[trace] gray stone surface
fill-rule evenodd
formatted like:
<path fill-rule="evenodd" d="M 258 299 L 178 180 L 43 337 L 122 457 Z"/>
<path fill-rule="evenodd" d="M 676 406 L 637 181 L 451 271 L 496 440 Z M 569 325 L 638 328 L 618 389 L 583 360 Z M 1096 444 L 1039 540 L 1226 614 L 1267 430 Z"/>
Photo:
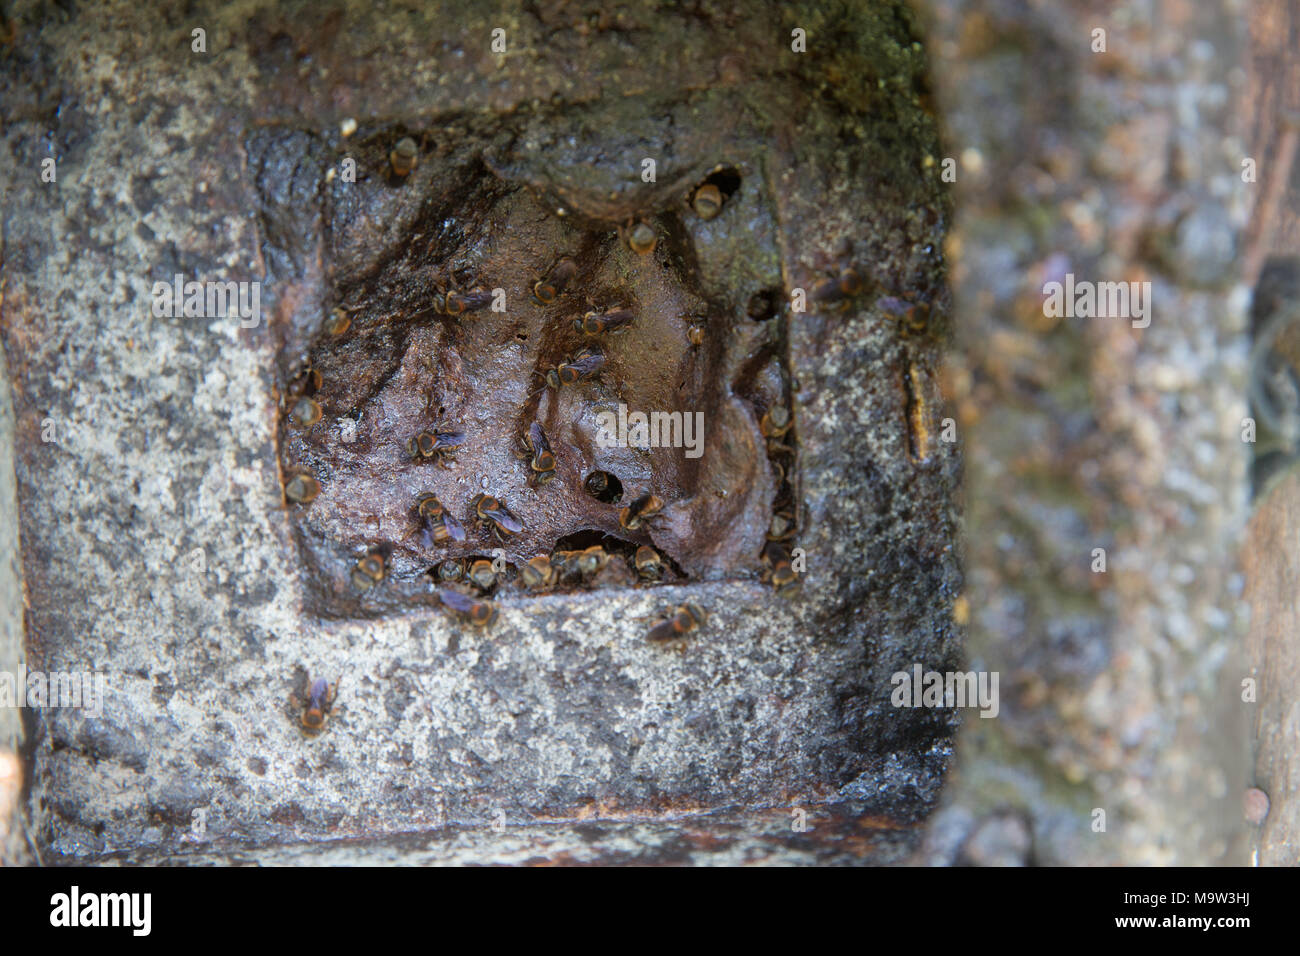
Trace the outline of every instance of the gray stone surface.
<path fill-rule="evenodd" d="M 548 4 L 494 15 L 459 7 L 413 11 L 369 4 L 249 4 L 190 14 L 112 2 L 75 11 L 29 2 L 14 9 L 22 41 L 6 52 L 4 304 L 0 330 L 14 387 L 16 474 L 28 592 L 27 649 L 34 667 L 104 671 L 109 693 L 102 718 L 48 709 L 33 723 L 31 823 L 54 859 L 174 852 L 200 810 L 214 848 L 328 838 L 373 838 L 448 824 L 525 823 L 716 808 L 812 806 L 852 795 L 858 818 L 909 827 L 932 807 L 949 753 L 952 713 L 890 708 L 888 676 L 915 663 L 942 668 L 959 660 L 949 605 L 959 586 L 952 505 L 955 449 L 915 433 L 937 406 L 938 335 L 946 319 L 940 253 L 947 210 L 933 157 L 935 124 L 921 106 L 923 53 L 889 3 L 842 13 L 780 5 L 762 17 L 707 3 L 687 14 L 628 7 L 578 16 Z M 274 253 L 286 240 L 259 210 L 268 191 L 309 207 L 324 185 L 302 172 L 258 184 L 246 150 L 253 127 L 310 131 L 339 158 L 351 149 L 338 130 L 354 117 L 363 137 L 486 123 L 516 134 L 528 167 L 502 173 L 505 184 L 561 196 L 612 234 L 623 205 L 600 211 L 608 188 L 657 209 L 680 201 L 676 184 L 715 162 L 743 162 L 775 210 L 782 284 L 809 287 L 856 261 L 872 289 L 844 313 L 794 316 L 787 346 L 796 392 L 803 520 L 798 542 L 810 555 L 803 599 L 783 603 L 744 566 L 728 580 L 502 599 L 497 627 L 479 634 L 426 604 L 327 618 L 314 616 L 291 516 L 280 501 L 280 401 L 303 344 L 313 340 L 333 263 L 313 260 L 290 277 Z M 151 286 L 177 273 L 204 280 L 263 280 L 263 323 L 151 316 Z M 305 740 L 286 698 L 301 670 L 341 680 L 337 713 L 321 737 Z M 681 652 L 646 645 L 648 619 L 687 598 L 705 605 L 711 621 Z M 583 176 L 530 142 L 555 124 L 531 125 L 541 102 L 585 135 Z M 711 142 L 690 132 L 704 89 L 745 121 L 743 139 Z M 881 294 L 914 296 L 932 305 L 933 327 L 911 336 L 873 304 Z M 693 239 L 706 269 L 748 240 L 724 215 Z M 845 843 L 836 854 L 892 860 L 907 836 Z M 661 191 L 646 195 L 636 187 L 642 149 L 661 156 Z M 406 239 L 397 220 L 349 257 L 380 254 Z M 792 27 L 806 28 L 818 55 L 790 53 Z M 58 183 L 41 183 L 39 160 L 57 158 Z M 505 28 L 510 52 L 491 54 L 491 29 Z M 208 53 L 190 52 L 192 28 L 207 29 Z M 54 420 L 58 442 L 41 442 L 44 420 Z M 602 152 L 599 132 L 630 145 Z M 724 293 L 713 308 L 738 308 Z"/>

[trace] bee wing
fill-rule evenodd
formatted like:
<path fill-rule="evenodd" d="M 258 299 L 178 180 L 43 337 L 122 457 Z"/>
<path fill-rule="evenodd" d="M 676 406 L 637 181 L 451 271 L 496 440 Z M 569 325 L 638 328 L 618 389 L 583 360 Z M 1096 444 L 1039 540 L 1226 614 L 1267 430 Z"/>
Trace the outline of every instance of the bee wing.
<path fill-rule="evenodd" d="M 466 433 L 462 430 L 441 430 L 436 433 L 434 445 L 434 449 L 457 447 L 465 441 Z"/>
<path fill-rule="evenodd" d="M 593 374 L 603 368 L 605 361 L 604 353 L 592 352 L 576 358 L 570 365 L 581 376 Z"/>
<path fill-rule="evenodd" d="M 537 422 L 533 422 L 530 426 L 529 435 L 533 450 L 537 452 L 545 451 L 550 452 L 551 448 L 541 425 Z"/>
<path fill-rule="evenodd" d="M 503 507 L 488 513 L 489 517 L 504 529 L 512 533 L 517 533 L 523 530 L 522 522 Z"/>
<path fill-rule="evenodd" d="M 607 332 L 615 331 L 628 325 L 633 321 L 633 312 L 629 309 L 619 309 L 608 312 L 603 316 L 604 324 L 604 330 Z"/>
<path fill-rule="evenodd" d="M 475 602 L 467 596 L 457 591 L 447 588 L 439 588 L 439 597 L 443 604 L 458 612 L 467 613 L 473 608 Z"/>
<path fill-rule="evenodd" d="M 449 513 L 444 512 L 442 518 L 444 526 L 449 534 L 455 541 L 462 542 L 466 540 L 466 533 L 463 524 Z"/>
<path fill-rule="evenodd" d="M 663 620 L 654 625 L 649 631 L 646 638 L 651 641 L 663 641 L 670 640 L 677 636 L 677 632 L 674 629 L 671 620 Z"/>

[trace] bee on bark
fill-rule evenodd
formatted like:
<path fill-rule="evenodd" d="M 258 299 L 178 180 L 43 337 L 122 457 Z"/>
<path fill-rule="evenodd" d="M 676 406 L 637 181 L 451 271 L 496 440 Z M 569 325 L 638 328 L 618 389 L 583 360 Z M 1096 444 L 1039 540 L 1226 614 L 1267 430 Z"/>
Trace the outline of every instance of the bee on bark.
<path fill-rule="evenodd" d="M 625 330 L 633 321 L 634 315 L 631 309 L 621 308 L 602 312 L 589 311 L 580 319 L 575 319 L 573 323 L 574 329 L 581 332 L 584 336 L 595 337 L 604 334 L 617 332 Z"/>
<path fill-rule="evenodd" d="M 372 550 L 360 559 L 353 568 L 350 575 L 353 586 L 359 591 L 366 591 L 383 581 L 386 571 L 386 562 L 384 552 L 377 550 Z"/>
<path fill-rule="evenodd" d="M 451 428 L 438 424 L 431 430 L 421 432 L 409 439 L 406 445 L 407 454 L 413 460 L 419 462 L 433 461 L 443 468 L 448 468 L 455 459 L 451 452 L 466 441 L 466 431 Z"/>
<path fill-rule="evenodd" d="M 576 274 L 577 266 L 573 259 L 564 256 L 552 268 L 546 277 L 537 281 L 533 287 L 533 295 L 540 304 L 547 305 L 553 303 L 564 290 Z"/>
<path fill-rule="evenodd" d="M 425 547 L 444 546 L 451 542 L 462 542 L 466 540 L 466 532 L 461 522 L 452 515 L 434 494 L 425 491 L 417 500 L 417 512 L 423 522 L 423 542 Z"/>
<path fill-rule="evenodd" d="M 493 295 L 491 291 L 480 288 L 476 288 L 468 292 L 462 293 L 451 291 L 446 293 L 443 302 L 444 314 L 455 317 L 468 312 L 479 311 L 487 307 L 492 303 Z"/>
<path fill-rule="evenodd" d="M 520 570 L 520 577 L 527 588 L 534 590 L 541 590 L 552 586 L 557 578 L 557 573 L 549 556 L 545 554 L 539 554 L 528 560 Z"/>
<path fill-rule="evenodd" d="M 479 494 L 471 501 L 471 510 L 477 525 L 488 530 L 498 540 L 504 542 L 509 535 L 523 531 L 523 523 L 515 516 L 495 497 L 485 494 Z"/>
<path fill-rule="evenodd" d="M 658 581 L 662 579 L 665 570 L 663 561 L 661 556 L 654 548 L 647 545 L 640 545 L 635 553 L 634 560 L 634 565 L 639 576 L 645 581 Z"/>
<path fill-rule="evenodd" d="M 443 586 L 438 591 L 441 602 L 461 618 L 478 627 L 488 627 L 497 619 L 497 611 L 490 601 L 479 599 L 475 599 L 463 593 Z"/>
<path fill-rule="evenodd" d="M 557 391 L 564 385 L 571 385 L 592 378 L 604 367 L 606 359 L 603 353 L 595 349 L 583 349 L 570 359 L 545 372 L 544 379 L 545 385 Z"/>
<path fill-rule="evenodd" d="M 540 423 L 534 422 L 530 425 L 525 441 L 530 470 L 530 483 L 537 487 L 543 486 L 555 477 L 557 461 Z"/>
<path fill-rule="evenodd" d="M 668 616 L 653 625 L 647 635 L 649 641 L 659 643 L 682 639 L 689 633 L 705 623 L 707 616 L 703 609 L 691 602 L 678 607 Z"/>
<path fill-rule="evenodd" d="M 295 710 L 301 710 L 300 721 L 303 732 L 311 737 L 320 733 L 324 728 L 337 696 L 338 681 L 331 685 L 325 678 L 319 678 L 308 685 L 305 676 L 301 689 L 290 694 L 290 702 Z"/>
<path fill-rule="evenodd" d="M 659 516 L 663 508 L 663 502 L 655 495 L 648 493 L 638 498 L 620 510 L 619 515 L 619 523 L 625 530 L 634 531 L 640 529 L 642 525 Z"/>

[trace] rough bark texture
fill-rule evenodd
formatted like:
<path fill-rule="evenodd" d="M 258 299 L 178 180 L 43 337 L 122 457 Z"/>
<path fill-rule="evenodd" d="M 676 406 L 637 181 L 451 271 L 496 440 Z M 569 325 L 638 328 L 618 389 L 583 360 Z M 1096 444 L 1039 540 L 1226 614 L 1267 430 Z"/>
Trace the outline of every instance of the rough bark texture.
<path fill-rule="evenodd" d="M 965 488 L 971 659 L 1003 674 L 1003 711 L 998 720 L 970 720 L 959 740 L 957 772 L 928 836 L 927 856 L 932 862 L 1195 863 L 1242 860 L 1240 797 L 1246 740 L 1235 647 L 1241 582 L 1231 559 L 1245 514 L 1245 448 L 1240 437 L 1246 344 L 1236 253 L 1249 186 L 1240 179 L 1243 144 L 1229 133 L 1240 97 L 1242 24 L 1232 3 L 1027 4 L 974 0 L 934 4 L 931 41 L 944 63 L 935 73 L 953 146 L 963 157 L 951 258 L 961 359 L 950 377 L 969 456 Z M 1153 308 L 1149 327 L 1137 330 L 1124 318 L 1045 318 L 1043 285 L 1071 272 L 1081 281 L 1151 281 Z M 1092 573 L 1094 547 L 1106 549 L 1106 573 Z M 1105 28 L 1106 52 L 1092 51 L 1095 28 Z"/>

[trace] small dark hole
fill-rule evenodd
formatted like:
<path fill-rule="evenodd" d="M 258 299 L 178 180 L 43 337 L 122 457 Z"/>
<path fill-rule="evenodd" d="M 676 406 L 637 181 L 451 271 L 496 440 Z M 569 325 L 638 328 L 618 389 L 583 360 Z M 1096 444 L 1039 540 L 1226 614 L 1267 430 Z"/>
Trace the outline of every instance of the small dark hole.
<path fill-rule="evenodd" d="M 782 292 L 776 289 L 766 289 L 755 293 L 750 298 L 746 308 L 747 314 L 752 320 L 760 322 L 770 320 L 778 314 L 783 297 Z"/>
<path fill-rule="evenodd" d="M 634 555 L 637 545 L 595 529 L 584 529 L 562 537 L 556 542 L 555 551 L 581 551 L 599 545 L 610 555 L 620 555 L 629 559 Z"/>
<path fill-rule="evenodd" d="M 707 177 L 703 182 L 713 184 L 722 193 L 724 200 L 729 199 L 740 187 L 743 178 L 735 167 L 725 167 L 714 172 Z"/>
<path fill-rule="evenodd" d="M 604 503 L 616 503 L 622 498 L 623 489 L 620 480 L 614 474 L 604 471 L 594 471 L 588 475 L 585 481 L 585 489 L 591 496 Z"/>

